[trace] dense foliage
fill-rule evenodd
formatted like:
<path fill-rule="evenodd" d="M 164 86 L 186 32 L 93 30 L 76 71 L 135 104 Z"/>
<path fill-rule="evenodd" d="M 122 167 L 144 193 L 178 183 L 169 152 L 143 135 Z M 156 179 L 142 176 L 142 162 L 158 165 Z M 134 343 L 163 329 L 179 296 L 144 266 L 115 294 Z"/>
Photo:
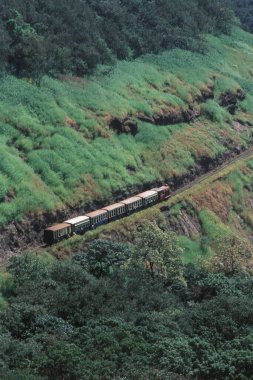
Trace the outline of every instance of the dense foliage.
<path fill-rule="evenodd" d="M 217 33 L 229 31 L 232 14 L 223 4 L 223 0 L 217 0 L 210 2 L 199 0 L 155 0 L 151 1 L 141 0 L 109 0 L 75 0 L 71 1 L 63 0 L 2 0 L 0 6 L 0 64 L 13 74 L 29 76 L 44 73 L 72 73 L 80 76 L 88 72 L 100 63 L 111 63 L 116 59 L 126 59 L 139 56 L 149 52 L 158 52 L 169 47 L 195 48 L 200 34 L 206 32 Z"/>
<path fill-rule="evenodd" d="M 153 271 L 135 258 L 142 256 L 146 258 L 145 244 L 149 238 L 144 232 L 142 248 L 133 253 L 134 246 L 100 240 L 96 241 L 84 252 L 79 253 L 67 262 L 53 262 L 46 257 L 38 258 L 27 255 L 13 259 L 9 266 L 9 276 L 2 283 L 2 290 L 6 304 L 1 303 L 0 348 L 0 379 L 87 379 L 124 379 L 128 380 L 178 379 L 250 379 L 253 374 L 253 325 L 252 278 L 238 272 L 229 278 L 222 274 L 210 273 L 192 266 L 184 267 L 179 278 L 176 274 L 169 279 L 159 271 Z M 177 250 L 175 237 L 168 233 L 169 246 Z M 158 268 L 160 254 L 153 256 L 154 266 Z M 156 242 L 163 242 L 166 235 L 161 235 Z M 94 253 L 98 261 L 90 259 Z M 160 246 L 152 248 L 159 250 Z"/>
<path fill-rule="evenodd" d="M 242 24 L 248 31 L 253 32 L 253 4 L 252 0 L 230 0 L 237 15 L 240 19 Z"/>

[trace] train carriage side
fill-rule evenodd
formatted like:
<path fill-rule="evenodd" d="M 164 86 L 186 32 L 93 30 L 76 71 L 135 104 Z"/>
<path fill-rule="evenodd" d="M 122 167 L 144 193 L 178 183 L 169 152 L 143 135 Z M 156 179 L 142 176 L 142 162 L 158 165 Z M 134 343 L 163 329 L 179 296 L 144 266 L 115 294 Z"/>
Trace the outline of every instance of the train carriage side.
<path fill-rule="evenodd" d="M 60 241 L 61 240 L 68 238 L 71 234 L 71 225 L 67 223 L 62 223 L 45 229 L 44 234 L 44 239 L 45 243 L 50 245 Z"/>
<path fill-rule="evenodd" d="M 86 216 L 78 216 L 78 217 L 67 220 L 64 222 L 71 225 L 71 230 L 72 234 L 81 234 L 88 230 L 89 229 L 91 225 L 90 218 Z"/>
<path fill-rule="evenodd" d="M 129 198 L 120 202 L 126 206 L 126 214 L 128 215 L 133 213 L 143 208 L 143 202 L 142 198 L 138 196 L 134 196 L 134 197 Z"/>
<path fill-rule="evenodd" d="M 108 223 L 108 212 L 105 210 L 101 209 L 87 214 L 85 216 L 90 218 L 90 224 L 92 228 L 95 228 L 101 225 Z"/>
<path fill-rule="evenodd" d="M 144 207 L 148 207 L 153 205 L 157 203 L 158 201 L 158 192 L 155 190 L 150 190 L 145 192 L 144 192 L 137 195 L 139 197 L 143 199 L 143 205 Z"/>
<path fill-rule="evenodd" d="M 114 203 L 116 204 L 109 205 L 103 208 L 103 210 L 107 211 L 108 215 L 108 220 L 111 221 L 115 220 L 124 216 L 125 216 L 126 212 L 126 205 L 125 205 L 121 203 Z"/>

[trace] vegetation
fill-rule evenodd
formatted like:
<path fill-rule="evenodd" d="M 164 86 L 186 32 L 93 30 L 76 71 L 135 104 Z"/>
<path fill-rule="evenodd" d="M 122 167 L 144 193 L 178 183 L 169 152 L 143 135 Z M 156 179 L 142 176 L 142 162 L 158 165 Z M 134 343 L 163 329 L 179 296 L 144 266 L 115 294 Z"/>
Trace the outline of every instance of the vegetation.
<path fill-rule="evenodd" d="M 43 257 L 24 255 L 12 259 L 8 267 L 9 274 L 2 283 L 1 288 L 5 303 L 1 304 L 0 341 L 1 379 L 122 379 L 218 379 L 249 379 L 252 375 L 253 360 L 252 353 L 253 314 L 252 291 L 252 277 L 238 268 L 237 272 L 229 276 L 223 273 L 210 272 L 190 265 L 183 267 L 178 254 L 180 250 L 176 237 L 161 230 L 155 225 L 148 223 L 137 235 L 135 245 L 121 244 L 103 240 L 94 241 L 87 249 L 74 255 L 69 261 L 53 261 Z M 164 276 L 165 272 L 160 270 L 162 246 L 164 240 L 178 259 L 165 262 L 168 273 L 176 275 Z M 155 241 L 150 248 L 148 231 L 155 235 Z M 150 272 L 150 260 L 151 250 L 153 267 Z M 96 260 L 91 260 L 94 253 Z"/>
<path fill-rule="evenodd" d="M 158 56 L 149 56 L 130 62 L 119 62 L 114 69 L 103 68 L 88 80 L 75 80 L 67 76 L 61 81 L 44 77 L 39 87 L 27 80 L 22 80 L 8 75 L 0 78 L 0 135 L 0 171 L 0 224 L 3 225 L 28 214 L 58 209 L 68 206 L 86 205 L 87 211 L 96 202 L 105 203 L 111 200 L 114 193 L 125 195 L 134 192 L 138 185 L 149 185 L 157 181 L 163 181 L 186 174 L 200 157 L 214 158 L 235 147 L 246 146 L 251 142 L 250 122 L 253 105 L 252 75 L 249 69 L 252 64 L 252 36 L 236 28 L 231 37 L 207 37 L 208 51 L 204 54 L 175 49 Z M 139 114 L 150 115 L 163 112 L 180 112 L 214 84 L 214 99 L 200 105 L 201 117 L 192 122 L 163 126 L 158 126 L 137 120 L 139 132 L 135 135 L 115 133 L 108 127 L 112 117 L 123 118 L 130 114 L 134 118 Z M 224 108 L 219 105 L 221 93 L 229 89 L 235 92 L 240 87 L 247 95 L 245 101 L 239 102 L 236 114 L 232 115 Z M 238 131 L 232 124 L 239 121 L 242 126 Z"/>
<path fill-rule="evenodd" d="M 224 33 L 230 30 L 233 13 L 225 5 L 224 0 L 216 0 L 209 4 L 198 0 L 181 0 L 177 2 L 170 0 L 140 1 L 130 0 L 126 1 L 76 0 L 72 1 L 48 0 L 2 0 L 0 7 L 0 32 L 1 38 L 0 65 L 8 71 L 17 75 L 37 78 L 43 74 L 72 74 L 80 76 L 92 70 L 97 64 L 106 63 L 112 63 L 117 59 L 135 58 L 146 53 L 157 53 L 162 50 L 173 47 L 196 49 L 201 45 L 201 33 Z"/>
<path fill-rule="evenodd" d="M 248 31 L 253 32 L 253 5 L 251 0 L 230 0 L 230 2 L 237 15 L 240 19 L 242 24 Z"/>
<path fill-rule="evenodd" d="M 0 356 L 2 363 L 0 375 L 4 379 L 122 379 L 211 379 L 250 379 L 252 375 L 252 322 L 253 318 L 252 289 L 252 244 L 249 239 L 252 234 L 252 186 L 253 166 L 251 159 L 212 183 L 201 184 L 197 192 L 190 194 L 181 202 L 159 214 L 155 207 L 111 225 L 111 235 L 107 232 L 107 239 L 116 236 L 117 240 L 127 240 L 132 243 L 116 242 L 104 239 L 93 240 L 87 247 L 80 240 L 78 251 L 72 247 L 72 258 L 65 261 L 57 261 L 46 254 L 37 257 L 26 255 L 12 259 L 7 269 L 8 273 L 1 277 L 0 331 L 1 347 Z M 167 230 L 173 226 L 179 234 L 181 221 L 186 219 L 186 214 L 193 221 L 184 226 L 189 237 L 178 237 Z M 161 226 L 147 222 L 148 218 L 156 221 Z M 101 231 L 95 230 L 92 234 L 103 235 Z"/>
<path fill-rule="evenodd" d="M 252 213 L 253 184 L 252 157 L 234 163 L 181 194 L 169 199 L 168 201 L 137 213 L 131 216 L 104 226 L 94 231 L 89 232 L 82 236 L 77 236 L 52 247 L 49 252 L 58 258 L 66 258 L 71 256 L 73 251 L 77 251 L 94 239 L 112 239 L 123 242 L 132 242 L 136 237 L 136 231 L 148 221 L 158 224 L 162 229 L 175 231 L 179 239 L 179 245 L 183 250 L 182 259 L 184 264 L 191 264 L 204 266 L 210 271 L 232 273 L 239 267 L 252 268 L 253 247 L 252 242 L 252 230 L 253 226 Z M 158 252 L 147 251 L 147 255 L 152 258 Z M 235 265 L 233 270 L 229 264 Z M 153 247 L 151 241 L 149 245 Z"/>
<path fill-rule="evenodd" d="M 0 226 L 29 215 L 38 219 L 41 212 L 79 206 L 88 208 L 112 200 L 114 192 L 122 197 L 134 189 L 166 180 L 172 182 L 197 169 L 200 162 L 205 167 L 228 152 L 252 144 L 253 75 L 252 71 L 253 37 L 239 28 L 231 28 L 233 15 L 223 1 L 180 0 L 128 1 L 75 0 L 71 1 L 27 0 L 3 0 L 0 5 Z M 82 380 L 151 380 L 155 379 L 182 380 L 234 379 L 244 380 L 253 378 L 252 228 L 253 162 L 247 159 L 215 181 L 199 183 L 197 190 L 132 216 L 63 243 L 46 253 L 37 256 L 26 254 L 11 259 L 5 273 L 0 273 L 0 378 L 4 380 Z M 135 127 L 135 133 L 112 128 L 112 120 L 117 123 L 131 122 Z M 251 25 L 238 3 L 234 1 L 243 22 L 250 29 Z M 66 260 L 58 261 L 55 257 L 62 257 L 71 252 Z M 250 3 L 245 1 L 245 9 L 249 9 Z M 93 72 L 93 77 L 82 77 Z"/>
<path fill-rule="evenodd" d="M 170 282 L 180 279 L 181 275 L 181 270 L 180 266 L 181 258 L 180 256 L 181 252 L 178 246 L 177 241 L 173 233 L 163 231 L 155 224 L 146 221 L 140 232 L 137 233 L 137 248 L 136 263 L 142 264 L 150 273 L 153 276 L 158 273 Z"/>

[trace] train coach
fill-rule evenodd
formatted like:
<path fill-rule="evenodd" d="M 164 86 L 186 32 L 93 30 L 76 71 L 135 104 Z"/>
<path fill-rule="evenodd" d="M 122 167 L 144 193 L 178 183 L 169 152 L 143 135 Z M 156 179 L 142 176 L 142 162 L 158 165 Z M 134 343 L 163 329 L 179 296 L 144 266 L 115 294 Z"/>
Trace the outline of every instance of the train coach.
<path fill-rule="evenodd" d="M 164 201 L 169 198 L 170 194 L 169 186 L 165 185 L 160 187 L 149 190 L 111 205 L 109 205 L 99 210 L 94 211 L 83 216 L 79 216 L 73 219 L 69 219 L 62 223 L 45 229 L 44 234 L 44 240 L 46 244 L 51 245 L 75 234 L 82 234 L 89 230 L 123 217 L 160 202 Z"/>
<path fill-rule="evenodd" d="M 55 225 L 46 229 L 44 232 L 44 242 L 50 245 L 60 241 L 67 238 L 71 236 L 72 232 L 71 231 L 71 225 L 67 223 L 62 223 Z"/>
<path fill-rule="evenodd" d="M 125 205 L 126 209 L 126 215 L 132 214 L 133 213 L 141 209 L 143 205 L 143 203 L 142 198 L 138 196 L 134 196 L 134 197 L 129 198 L 125 200 L 121 201 L 121 203 Z"/>
<path fill-rule="evenodd" d="M 154 190 L 150 190 L 136 195 L 142 199 L 142 203 L 143 207 L 148 207 L 153 205 L 158 202 L 158 191 Z"/>
<path fill-rule="evenodd" d="M 122 203 L 117 203 L 110 205 L 103 208 L 103 210 L 107 211 L 108 215 L 108 220 L 109 222 L 117 219 L 121 217 L 125 216 L 126 212 L 126 205 Z"/>
<path fill-rule="evenodd" d="M 106 224 L 108 221 L 108 213 L 106 210 L 100 209 L 102 210 L 97 210 L 93 212 L 86 214 L 87 217 L 89 217 L 90 221 L 91 228 L 95 228 L 103 224 Z"/>
<path fill-rule="evenodd" d="M 64 221 L 66 222 L 63 222 L 71 225 L 71 234 L 81 234 L 90 229 L 90 218 L 87 216 L 78 216 L 78 217 Z"/>

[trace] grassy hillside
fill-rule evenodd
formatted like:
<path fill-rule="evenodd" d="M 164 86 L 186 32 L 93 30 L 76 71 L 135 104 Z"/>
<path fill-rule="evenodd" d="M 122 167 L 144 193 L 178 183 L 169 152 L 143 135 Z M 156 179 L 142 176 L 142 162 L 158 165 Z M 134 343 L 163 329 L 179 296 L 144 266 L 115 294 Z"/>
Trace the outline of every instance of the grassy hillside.
<path fill-rule="evenodd" d="M 221 249 L 221 244 L 225 243 L 226 249 L 229 253 L 231 248 L 230 243 L 234 245 L 240 244 L 241 248 L 246 250 L 247 254 L 241 262 L 241 266 L 249 268 L 252 272 L 253 258 L 253 244 L 252 240 L 253 232 L 253 158 L 248 158 L 239 161 L 220 171 L 184 192 L 170 199 L 166 202 L 128 217 L 87 233 L 83 236 L 77 236 L 52 247 L 48 252 L 54 256 L 61 258 L 71 256 L 75 253 L 83 250 L 94 239 L 105 239 L 131 243 L 135 241 L 135 235 L 138 228 L 147 220 L 155 222 L 163 229 L 173 231 L 177 234 L 180 246 L 183 250 L 182 259 L 184 264 L 193 264 L 199 266 L 209 266 L 215 256 Z M 42 249 L 41 254 L 46 254 Z"/>
<path fill-rule="evenodd" d="M 141 184 L 167 180 L 185 173 L 202 157 L 216 157 L 235 147 L 250 144 L 252 135 L 253 85 L 253 73 L 251 69 L 253 61 L 253 37 L 237 28 L 230 37 L 207 37 L 208 47 L 204 55 L 176 49 L 166 52 L 159 56 L 147 56 L 132 62 L 119 62 L 115 68 L 101 67 L 93 78 L 84 79 L 63 76 L 61 81 L 45 77 L 39 87 L 29 81 L 7 76 L 0 78 L 0 201 L 0 225 L 30 213 L 39 213 L 85 203 L 88 210 L 94 202 L 108 200 L 114 192 L 126 193 Z M 137 116 L 182 112 L 190 104 L 196 108 L 201 115 L 192 122 L 159 126 L 140 121 Z M 108 127 L 112 117 L 122 118 L 127 116 L 137 120 L 139 132 L 135 135 L 114 132 Z M 235 115 L 230 114 L 227 108 L 219 105 L 221 93 L 228 90 L 234 92 L 241 88 L 246 94 L 246 99 L 239 103 Z M 201 100 L 201 94 L 214 86 L 214 99 Z"/>

